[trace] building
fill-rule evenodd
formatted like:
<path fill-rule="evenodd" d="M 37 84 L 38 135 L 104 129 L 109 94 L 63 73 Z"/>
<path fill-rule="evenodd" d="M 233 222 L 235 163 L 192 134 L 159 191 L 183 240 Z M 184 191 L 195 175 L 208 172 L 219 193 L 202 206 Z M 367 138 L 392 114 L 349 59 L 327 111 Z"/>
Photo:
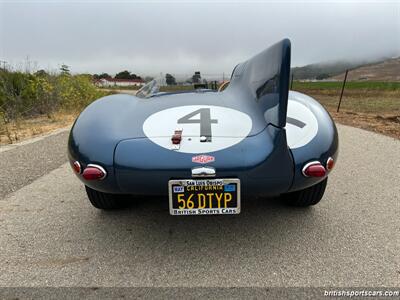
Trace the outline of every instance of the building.
<path fill-rule="evenodd" d="M 123 79 L 107 78 L 103 78 L 98 80 L 97 81 L 96 79 L 95 84 L 100 87 L 112 87 L 116 86 L 121 87 L 125 87 L 132 86 L 141 87 L 146 84 L 145 83 L 142 79 Z"/>

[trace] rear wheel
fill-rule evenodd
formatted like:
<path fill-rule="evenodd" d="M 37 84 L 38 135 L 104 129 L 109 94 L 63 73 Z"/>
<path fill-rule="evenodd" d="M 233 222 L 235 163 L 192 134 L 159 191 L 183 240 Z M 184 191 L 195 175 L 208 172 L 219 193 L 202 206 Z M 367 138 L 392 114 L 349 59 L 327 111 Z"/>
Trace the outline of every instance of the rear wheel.
<path fill-rule="evenodd" d="M 124 195 L 114 194 L 105 193 L 97 191 L 86 186 L 85 185 L 87 195 L 91 204 L 95 207 L 99 209 L 108 210 L 122 208 L 129 206 L 129 202 Z"/>
<path fill-rule="evenodd" d="M 324 194 L 327 183 L 328 178 L 324 179 L 324 180 L 317 184 L 302 190 L 282 195 L 282 197 L 286 204 L 293 206 L 305 207 L 317 204 L 322 198 Z"/>

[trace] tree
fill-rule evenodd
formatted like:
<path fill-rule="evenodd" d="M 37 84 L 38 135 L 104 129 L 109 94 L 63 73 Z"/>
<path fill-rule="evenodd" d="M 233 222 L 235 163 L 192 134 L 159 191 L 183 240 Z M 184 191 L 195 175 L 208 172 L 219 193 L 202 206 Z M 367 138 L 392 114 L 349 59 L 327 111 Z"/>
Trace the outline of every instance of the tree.
<path fill-rule="evenodd" d="M 201 79 L 200 71 L 196 71 L 192 77 L 192 82 L 195 83 L 199 83 Z"/>
<path fill-rule="evenodd" d="M 166 84 L 169 85 L 176 85 L 176 81 L 174 77 L 171 74 L 167 73 L 165 77 L 166 79 Z"/>
<path fill-rule="evenodd" d="M 68 65 L 62 64 L 60 68 L 62 76 L 63 75 L 70 75 L 69 65 L 68 67 Z"/>
<path fill-rule="evenodd" d="M 137 80 L 142 79 L 141 77 L 135 74 L 131 74 L 131 78 L 129 79 L 139 79 Z"/>
<path fill-rule="evenodd" d="M 141 80 L 141 77 L 137 75 L 132 73 L 132 75 L 129 71 L 125 70 L 123 71 L 122 71 L 116 74 L 114 78 L 119 79 L 136 79 Z"/>
<path fill-rule="evenodd" d="M 99 75 L 98 74 L 98 79 L 104 79 L 102 78 L 106 79 L 111 78 L 111 77 L 112 76 L 107 73 L 103 73 Z"/>
<path fill-rule="evenodd" d="M 33 74 L 39 77 L 47 77 L 48 75 L 48 73 L 44 70 L 42 69 L 37 71 Z"/>
<path fill-rule="evenodd" d="M 129 71 L 125 70 L 126 71 L 122 71 L 116 74 L 114 78 L 117 79 L 131 79 L 131 75 Z"/>

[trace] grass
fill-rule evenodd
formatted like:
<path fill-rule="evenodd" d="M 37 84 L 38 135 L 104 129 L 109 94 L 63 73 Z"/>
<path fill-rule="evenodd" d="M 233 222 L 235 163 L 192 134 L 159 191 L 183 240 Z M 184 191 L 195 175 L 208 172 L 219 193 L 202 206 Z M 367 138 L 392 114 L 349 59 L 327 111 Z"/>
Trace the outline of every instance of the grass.
<path fill-rule="evenodd" d="M 100 90 L 110 91 L 114 90 L 118 91 L 119 90 L 133 90 L 135 91 L 140 89 L 142 87 L 138 86 L 119 86 L 115 85 L 113 86 L 99 87 Z"/>
<path fill-rule="evenodd" d="M 379 93 L 370 93 L 363 91 L 359 91 L 351 90 L 347 91 L 345 90 L 341 103 L 340 110 L 349 110 L 354 112 L 363 113 L 381 114 L 388 113 L 400 114 L 400 90 L 396 91 L 382 91 Z M 327 93 L 323 90 L 320 91 L 316 90 L 304 90 L 297 90 L 313 97 L 326 107 L 327 109 L 332 110 L 337 108 L 340 96 L 340 91 L 333 94 Z"/>
<path fill-rule="evenodd" d="M 400 90 L 400 82 L 387 82 L 365 81 L 347 81 L 345 88 L 347 90 L 363 90 L 368 91 L 372 90 L 379 91 L 385 90 L 392 91 Z M 296 89 L 305 90 L 340 90 L 343 83 L 339 81 L 335 82 L 307 82 L 293 81 L 293 90 L 298 90 Z"/>
<path fill-rule="evenodd" d="M 394 137 L 400 139 L 400 82 L 393 83 L 377 82 L 347 82 L 344 91 L 339 113 L 336 112 L 340 96 L 341 88 L 341 83 L 337 82 L 294 82 L 292 89 L 306 94 L 318 100 L 331 114 L 336 121 L 340 123 L 369 130 Z"/>
<path fill-rule="evenodd" d="M 194 90 L 194 89 L 193 85 L 178 85 L 174 86 L 163 86 L 160 88 L 160 92 L 172 92 L 183 91 L 187 91 Z"/>
<path fill-rule="evenodd" d="M 369 113 L 378 115 L 387 113 L 400 114 L 400 82 L 347 82 L 345 88 L 340 109 L 361 113 Z M 294 81 L 292 89 L 309 95 L 316 99 L 328 109 L 331 110 L 336 109 L 339 101 L 342 86 L 342 82 L 302 82 Z"/>

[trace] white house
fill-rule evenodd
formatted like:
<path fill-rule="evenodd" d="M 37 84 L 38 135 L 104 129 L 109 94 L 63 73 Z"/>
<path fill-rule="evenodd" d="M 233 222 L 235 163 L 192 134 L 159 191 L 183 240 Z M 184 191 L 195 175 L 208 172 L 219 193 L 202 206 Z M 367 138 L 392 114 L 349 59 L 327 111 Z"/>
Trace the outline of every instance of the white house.
<path fill-rule="evenodd" d="M 96 80 L 95 84 L 100 87 L 108 87 L 119 86 L 121 87 L 132 86 L 140 87 L 146 84 L 145 83 L 142 79 L 123 79 L 105 78 L 101 78 L 103 79 Z"/>

